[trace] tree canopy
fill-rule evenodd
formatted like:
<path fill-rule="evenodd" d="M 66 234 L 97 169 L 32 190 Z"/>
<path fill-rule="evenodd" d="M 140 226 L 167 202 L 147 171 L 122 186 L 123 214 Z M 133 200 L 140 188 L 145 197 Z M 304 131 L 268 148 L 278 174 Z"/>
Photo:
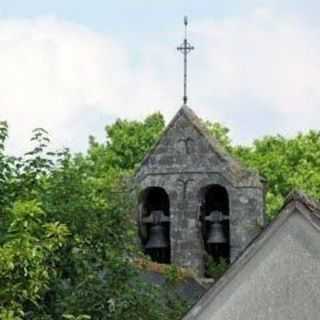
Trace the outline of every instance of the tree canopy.
<path fill-rule="evenodd" d="M 106 127 L 105 141 L 100 143 L 90 136 L 88 151 L 82 154 L 73 154 L 67 149 L 57 152 L 48 152 L 49 139 L 47 131 L 40 128 L 34 130 L 32 138 L 35 147 L 23 157 L 8 156 L 4 145 L 8 136 L 8 126 L 6 122 L 0 122 L 0 309 L 0 318 L 8 320 L 17 319 L 125 319 L 180 319 L 187 305 L 168 289 L 150 285 L 142 281 L 134 261 L 142 255 L 135 241 L 136 231 L 132 212 L 134 203 L 128 190 L 128 179 L 135 168 L 158 139 L 165 126 L 164 118 L 159 112 L 141 121 L 118 120 L 113 124 Z M 267 212 L 270 219 L 274 218 L 282 205 L 285 197 L 291 189 L 300 189 L 320 200 L 320 131 L 311 131 L 288 138 L 278 135 L 259 138 L 250 146 L 234 146 L 230 138 L 228 128 L 220 124 L 206 121 L 209 130 L 228 151 L 245 165 L 259 172 L 268 181 Z"/>
<path fill-rule="evenodd" d="M 143 319 L 179 319 L 186 305 L 173 291 L 146 283 L 140 279 L 138 269 L 133 261 L 142 254 L 137 247 L 135 237 L 136 233 L 132 212 L 132 200 L 127 190 L 126 177 L 136 162 L 140 160 L 143 153 L 154 141 L 157 132 L 163 121 L 161 115 L 153 115 L 143 123 L 135 122 L 119 121 L 111 127 L 107 127 L 108 139 L 105 145 L 98 145 L 92 138 L 88 153 L 73 155 L 67 150 L 53 153 L 47 151 L 49 140 L 46 130 L 40 129 L 34 130 L 32 140 L 35 144 L 33 149 L 22 158 L 11 157 L 6 154 L 4 146 L 8 133 L 7 123 L 2 122 L 0 128 L 0 209 L 1 217 L 0 248 L 0 318 L 5 320 L 18 319 Z M 142 138 L 138 153 L 126 139 L 131 136 Z M 130 145 L 131 151 L 123 152 L 122 148 L 117 149 L 115 142 L 120 143 L 123 137 L 123 144 Z M 141 140 L 132 139 L 133 144 Z"/>

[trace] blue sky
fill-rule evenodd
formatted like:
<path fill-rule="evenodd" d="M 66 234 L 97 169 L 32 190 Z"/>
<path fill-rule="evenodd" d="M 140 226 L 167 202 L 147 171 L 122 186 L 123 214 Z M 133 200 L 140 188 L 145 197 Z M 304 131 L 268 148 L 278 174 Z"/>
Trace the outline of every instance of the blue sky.
<path fill-rule="evenodd" d="M 183 36 L 183 16 L 188 14 L 190 21 L 190 41 L 197 47 L 190 57 L 190 105 L 200 116 L 213 121 L 220 121 L 230 127 L 232 137 L 236 143 L 248 143 L 261 136 L 278 133 L 290 135 L 313 128 L 318 129 L 320 96 L 318 85 L 320 81 L 320 24 L 319 20 L 320 2 L 313 0 L 301 0 L 181 1 L 131 0 L 123 1 L 27 0 L 0 1 L 0 93 L 0 119 L 8 120 L 11 128 L 9 150 L 15 153 L 23 152 L 32 128 L 42 126 L 50 130 L 55 146 L 67 145 L 74 151 L 84 150 L 87 145 L 87 135 L 92 134 L 103 140 L 105 125 L 118 117 L 133 119 L 141 119 L 150 113 L 159 110 L 169 119 L 180 108 L 182 85 L 182 58 L 175 50 Z"/>
<path fill-rule="evenodd" d="M 124 0 L 120 1 L 94 0 L 89 1 L 73 0 L 57 0 L 53 1 L 49 0 L 30 0 L 26 1 L 16 0 L 4 1 L 0 1 L 1 13 L 2 17 L 33 17 L 45 15 L 56 15 L 67 20 L 70 20 L 93 27 L 98 31 L 103 31 L 109 23 L 117 28 L 122 27 L 118 25 L 121 21 L 123 26 L 127 27 L 134 23 L 140 22 L 139 20 L 147 18 L 146 22 L 152 22 L 149 27 L 153 25 L 158 29 L 156 25 L 164 22 L 168 25 L 174 25 L 178 17 L 185 14 L 191 15 L 195 18 L 223 19 L 227 16 L 234 15 L 241 15 L 260 7 L 271 8 L 279 12 L 283 12 L 289 14 L 295 13 L 304 15 L 317 16 L 317 11 L 320 7 L 319 1 L 311 0 L 304 1 L 300 0 L 284 0 L 280 1 L 272 0 L 230 0 L 218 1 L 202 0 L 204 1 L 188 0 L 184 1 L 178 0 Z"/>
<path fill-rule="evenodd" d="M 254 9 L 255 5 L 247 3 L 241 6 L 239 1 L 228 0 L 222 1 L 203 1 L 199 3 L 198 1 L 140 0 L 113 1 L 93 0 L 89 1 L 63 0 L 30 0 L 26 1 L 16 0 L 10 1 L 0 1 L 0 15 L 4 18 L 32 18 L 42 16 L 55 16 L 68 21 L 78 23 L 98 32 L 103 32 L 110 33 L 119 38 L 119 41 L 123 41 L 131 45 L 139 45 L 151 38 L 153 38 L 165 31 L 170 32 L 178 27 L 182 17 L 185 15 L 189 15 L 191 19 L 197 20 L 206 19 L 222 19 L 226 16 L 238 15 L 245 11 Z M 137 37 L 132 37 L 132 33 L 140 35 Z"/>
<path fill-rule="evenodd" d="M 164 25 L 173 27 L 180 16 L 185 14 L 189 14 L 196 18 L 220 18 L 225 15 L 238 14 L 250 8 L 251 4 L 247 2 L 244 6 L 238 1 L 233 1 L 227 0 L 222 2 L 204 1 L 200 3 L 197 1 L 178 1 L 162 0 L 164 1 L 148 0 L 106 1 L 96 1 L 58 0 L 54 1 L 38 0 L 29 0 L 27 1 L 15 0 L 9 1 L 1 1 L 1 15 L 4 17 L 33 17 L 45 15 L 56 15 L 64 19 L 87 25 L 98 31 L 108 30 L 110 26 L 116 30 L 124 29 L 127 33 L 129 29 L 134 24 L 141 28 L 141 31 L 146 31 L 144 23 L 148 24 L 148 30 L 158 30 Z"/>
<path fill-rule="evenodd" d="M 318 19 L 320 4 L 317 0 L 284 0 L 280 1 L 270 0 L 235 0 L 213 1 L 207 0 L 199 1 L 195 0 L 189 1 L 173 0 L 129 0 L 115 1 L 93 0 L 89 1 L 79 0 L 57 0 L 53 1 L 49 0 L 30 0 L 26 1 L 16 0 L 2 0 L 0 3 L 0 16 L 3 18 L 32 18 L 40 16 L 56 16 L 66 20 L 82 24 L 99 32 L 111 32 L 121 37 L 130 38 L 130 31 L 138 32 L 144 35 L 151 33 L 158 33 L 164 30 L 171 30 L 177 28 L 177 23 L 181 20 L 181 16 L 188 15 L 195 20 L 201 19 L 218 20 L 222 20 L 228 17 L 245 15 L 259 8 L 270 8 L 280 14 L 296 14 L 304 17 L 310 21 Z"/>

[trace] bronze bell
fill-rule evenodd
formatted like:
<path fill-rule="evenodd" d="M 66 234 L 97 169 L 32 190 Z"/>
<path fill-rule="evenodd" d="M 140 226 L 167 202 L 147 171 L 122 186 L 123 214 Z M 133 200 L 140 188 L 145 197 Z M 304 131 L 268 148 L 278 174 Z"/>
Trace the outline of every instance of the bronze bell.
<path fill-rule="evenodd" d="M 163 225 L 159 224 L 155 224 L 150 227 L 150 234 L 148 242 L 146 244 L 145 248 L 148 249 L 153 249 L 168 248 L 169 246 L 169 242 L 166 235 L 165 228 Z"/>
<path fill-rule="evenodd" d="M 221 222 L 217 222 L 210 224 L 209 228 L 207 244 L 224 244 L 228 242 L 224 231 L 223 228 L 223 226 Z"/>

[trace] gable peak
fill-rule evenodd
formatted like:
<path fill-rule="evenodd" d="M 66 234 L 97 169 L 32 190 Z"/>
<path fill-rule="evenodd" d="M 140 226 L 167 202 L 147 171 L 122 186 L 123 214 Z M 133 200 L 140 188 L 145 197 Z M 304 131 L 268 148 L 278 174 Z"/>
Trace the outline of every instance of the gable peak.
<path fill-rule="evenodd" d="M 299 190 L 292 190 L 288 195 L 284 203 L 284 207 L 285 207 L 291 203 L 293 202 L 297 202 L 302 204 L 312 212 L 316 212 L 320 213 L 320 204 L 318 201 Z"/>

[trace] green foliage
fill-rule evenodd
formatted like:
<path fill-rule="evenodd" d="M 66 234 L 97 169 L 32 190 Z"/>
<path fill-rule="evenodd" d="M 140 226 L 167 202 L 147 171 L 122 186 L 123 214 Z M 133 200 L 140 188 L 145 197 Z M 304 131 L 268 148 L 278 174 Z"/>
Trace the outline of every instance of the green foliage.
<path fill-rule="evenodd" d="M 91 318 L 90 316 L 86 315 L 82 315 L 76 316 L 68 314 L 64 314 L 66 315 L 63 315 L 63 319 L 74 320 L 90 320 Z"/>
<path fill-rule="evenodd" d="M 169 267 L 165 269 L 165 275 L 169 283 L 174 285 L 176 283 L 180 280 L 181 280 L 181 274 L 178 268 L 174 265 L 170 265 Z"/>
<path fill-rule="evenodd" d="M 310 131 L 304 134 L 301 133 L 292 138 L 285 138 L 281 135 L 265 137 L 255 141 L 252 147 L 240 147 L 234 148 L 234 154 L 237 156 L 248 166 L 258 170 L 261 175 L 266 178 L 268 190 L 266 201 L 267 201 L 267 212 L 270 218 L 273 218 L 278 212 L 287 194 L 293 189 L 299 189 L 320 200 L 320 132 L 316 131 Z"/>
<path fill-rule="evenodd" d="M 225 259 L 221 258 L 220 259 L 218 262 L 216 261 L 210 256 L 207 265 L 207 271 L 206 269 L 207 276 L 216 280 L 217 280 L 225 273 L 228 268 L 229 265 Z"/>
<path fill-rule="evenodd" d="M 140 162 L 157 140 L 164 127 L 162 114 L 154 114 L 140 122 L 119 120 L 106 128 L 107 137 L 105 143 L 98 143 L 91 136 L 89 149 L 86 154 L 73 155 L 67 149 L 60 152 L 48 152 L 49 140 L 47 132 L 40 128 L 34 130 L 32 140 L 35 147 L 22 158 L 10 157 L 5 152 L 5 143 L 8 136 L 8 126 L 4 121 L 0 123 L 0 319 L 25 319 L 44 320 L 67 319 L 104 319 L 113 320 L 139 319 L 143 320 L 180 319 L 188 306 L 175 295 L 174 285 L 180 278 L 180 273 L 174 266 L 167 269 L 167 285 L 163 287 L 152 286 L 143 282 L 133 262 L 141 253 L 136 246 L 135 238 L 136 234 L 133 211 L 134 201 L 128 182 L 133 170 Z M 208 129 L 228 151 L 237 157 L 246 165 L 259 171 L 268 181 L 267 208 L 270 218 L 274 217 L 282 204 L 285 196 L 292 188 L 301 189 L 320 199 L 320 132 L 313 131 L 288 139 L 281 136 L 268 137 L 255 141 L 253 146 L 232 146 L 228 129 L 217 123 L 205 122 Z M 218 263 L 211 261 L 208 266 L 208 273 L 216 279 L 226 270 L 225 260 Z"/>
<path fill-rule="evenodd" d="M 0 246 L 0 313 L 4 319 L 21 319 L 29 313 L 29 317 L 34 314 L 41 311 L 40 301 L 42 297 L 48 289 L 50 281 L 55 278 L 56 272 L 55 265 L 57 261 L 54 255 L 64 244 L 69 233 L 66 226 L 58 223 L 46 223 L 46 217 L 44 212 L 37 201 L 28 201 L 22 202 L 20 201 L 15 203 L 10 212 L 10 223 L 6 234 L 4 243 Z"/>
<path fill-rule="evenodd" d="M 3 212 L 3 208 L 10 203 L 11 197 L 10 198 L 10 194 L 11 166 L 11 160 L 5 153 L 5 143 L 8 136 L 8 126 L 6 122 L 0 121 L 0 211 L 1 215 Z"/>
<path fill-rule="evenodd" d="M 165 125 L 163 117 L 159 112 L 148 117 L 143 122 L 136 121 L 118 120 L 113 124 L 106 127 L 107 140 L 105 144 L 100 144 L 92 137 L 90 137 L 90 147 L 88 153 L 89 158 L 94 164 L 95 170 L 107 170 L 111 167 L 123 170 L 132 170 L 140 162 L 141 162 L 146 153 L 156 142 Z"/>
<path fill-rule="evenodd" d="M 207 128 L 211 135 L 215 137 L 218 141 L 227 151 L 231 151 L 232 149 L 231 144 L 231 140 L 229 136 L 229 132 L 230 130 L 228 128 L 217 122 L 215 122 L 205 121 L 204 124 Z"/>
<path fill-rule="evenodd" d="M 67 150 L 55 153 L 48 151 L 49 139 L 46 131 L 39 128 L 33 131 L 34 148 L 23 157 L 17 158 L 5 156 L 4 144 L 8 134 L 8 129 L 5 123 L 1 123 L 0 134 L 1 193 L 0 197 L 2 222 L 0 232 L 0 319 L 7 319 L 108 319 L 159 319 L 165 318 L 176 319 L 181 318 L 185 305 L 162 289 L 146 284 L 141 280 L 134 264 L 135 257 L 141 254 L 136 246 L 135 238 L 136 232 L 133 220 L 131 194 L 128 189 L 128 174 L 143 157 L 146 150 L 153 144 L 163 128 L 164 123 L 161 115 L 157 114 L 141 122 L 118 121 L 115 125 L 107 128 L 108 139 L 105 144 L 96 144 L 92 138 L 89 152 L 85 155 L 73 155 Z"/>
<path fill-rule="evenodd" d="M 261 176 L 265 178 L 267 182 L 266 207 L 268 216 L 271 220 L 277 215 L 284 202 L 284 199 L 291 190 L 296 189 L 301 190 L 317 199 L 320 199 L 320 131 L 310 131 L 303 134 L 301 133 L 294 137 L 290 138 L 286 138 L 280 135 L 272 136 L 268 136 L 255 140 L 252 146 L 232 146 L 228 128 L 218 123 L 211 123 L 207 121 L 205 124 L 211 134 L 215 136 L 220 143 L 233 155 L 239 159 L 248 167 L 257 170 Z"/>

